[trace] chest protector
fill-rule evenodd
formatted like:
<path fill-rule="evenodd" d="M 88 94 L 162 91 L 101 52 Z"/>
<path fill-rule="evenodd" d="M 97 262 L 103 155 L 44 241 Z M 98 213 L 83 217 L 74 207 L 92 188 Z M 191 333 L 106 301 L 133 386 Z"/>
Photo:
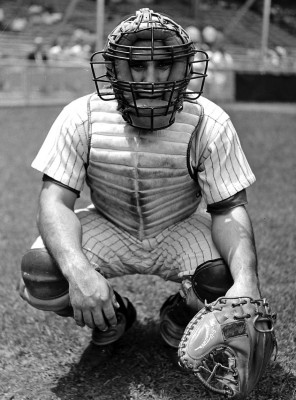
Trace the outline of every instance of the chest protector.
<path fill-rule="evenodd" d="M 196 104 L 184 103 L 183 111 L 178 113 L 174 124 L 166 129 L 154 131 L 142 130 L 131 126 L 126 123 L 116 109 L 116 102 L 104 102 L 93 98 L 90 104 L 89 116 L 90 120 L 90 148 L 87 178 L 91 191 L 92 202 L 98 211 L 117 226 L 125 230 L 140 240 L 147 238 L 154 237 L 169 226 L 191 215 L 196 209 L 201 199 L 199 186 L 196 181 L 192 179 L 190 169 L 190 147 L 195 138 L 201 118 L 200 107 Z"/>

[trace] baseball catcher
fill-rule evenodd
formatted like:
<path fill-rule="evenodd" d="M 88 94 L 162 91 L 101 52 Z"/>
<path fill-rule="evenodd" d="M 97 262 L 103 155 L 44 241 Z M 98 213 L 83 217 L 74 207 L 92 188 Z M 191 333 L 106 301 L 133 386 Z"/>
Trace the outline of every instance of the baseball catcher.
<path fill-rule="evenodd" d="M 90 61 L 96 91 L 73 101 L 61 111 L 32 164 L 43 175 L 37 221 L 40 235 L 22 258 L 20 292 L 23 299 L 36 308 L 74 319 L 77 325 L 92 328 L 90 349 L 98 364 L 108 361 L 114 350 L 114 345 L 136 321 L 136 309 L 128 298 L 120 295 L 120 288 L 113 287 L 111 278 L 134 274 L 153 275 L 180 284 L 181 290 L 167 298 L 160 311 L 160 335 L 176 356 L 180 344 L 179 356 L 185 366 L 192 365 L 193 372 L 208 385 L 226 393 L 247 393 L 255 384 L 263 372 L 273 346 L 272 320 L 266 301 L 261 301 L 256 252 L 252 224 L 246 208 L 247 202 L 246 190 L 255 180 L 229 115 L 220 107 L 202 95 L 207 72 L 208 57 L 205 52 L 196 48 L 186 31 L 177 23 L 163 14 L 144 8 L 122 22 L 109 35 L 104 49 L 93 54 Z M 85 183 L 90 187 L 91 203 L 89 207 L 76 209 L 76 202 Z M 189 333 L 197 322 L 197 335 L 191 337 Z M 199 325 L 208 320 L 209 332 Z M 209 369 L 211 378 L 204 376 Z M 261 370 L 253 371 L 253 364 Z"/>

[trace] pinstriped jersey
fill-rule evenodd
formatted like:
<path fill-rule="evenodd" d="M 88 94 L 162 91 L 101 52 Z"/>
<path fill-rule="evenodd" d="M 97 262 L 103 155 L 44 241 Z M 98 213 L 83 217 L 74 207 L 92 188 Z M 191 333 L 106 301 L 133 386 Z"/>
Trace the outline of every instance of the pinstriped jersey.
<path fill-rule="evenodd" d="M 219 106 L 201 96 L 196 105 L 196 114 L 202 109 L 203 117 L 195 139 L 192 143 L 192 147 L 190 151 L 190 163 L 197 172 L 196 176 L 201 190 L 202 195 L 206 204 L 212 204 L 226 199 L 249 186 L 255 181 L 255 177 L 242 150 L 238 135 L 228 115 Z M 72 102 L 64 108 L 52 126 L 44 142 L 32 164 L 32 167 L 73 189 L 77 191 L 81 191 L 86 180 L 90 138 L 93 129 L 91 115 L 92 105 L 96 102 L 97 112 L 102 112 L 102 119 L 107 106 L 114 108 L 114 104 L 98 99 L 97 94 L 90 94 Z M 122 115 L 116 111 L 113 117 L 115 121 L 122 123 Z"/>
<path fill-rule="evenodd" d="M 202 97 L 197 100 L 203 106 L 204 112 L 204 116 L 198 134 L 198 138 L 192 151 L 195 151 L 194 163 L 197 169 L 197 175 L 199 184 L 206 204 L 212 204 L 226 199 L 230 197 L 253 184 L 256 179 L 251 169 L 244 153 L 237 133 L 228 114 L 223 111 L 220 107 L 207 99 Z"/>

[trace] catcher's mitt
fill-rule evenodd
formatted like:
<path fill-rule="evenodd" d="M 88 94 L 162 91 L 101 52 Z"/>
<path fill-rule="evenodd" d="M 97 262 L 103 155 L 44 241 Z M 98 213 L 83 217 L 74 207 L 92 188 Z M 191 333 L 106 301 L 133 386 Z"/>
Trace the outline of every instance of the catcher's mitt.
<path fill-rule="evenodd" d="M 236 298 L 228 298 L 222 297 L 207 305 L 200 311 L 195 316 L 188 324 L 179 345 L 178 353 L 180 365 L 191 370 L 209 390 L 224 395 L 228 398 L 244 398 L 251 392 L 264 372 L 274 350 L 277 346 L 273 330 L 277 315 L 272 314 L 266 299 L 254 300 L 248 297 Z"/>

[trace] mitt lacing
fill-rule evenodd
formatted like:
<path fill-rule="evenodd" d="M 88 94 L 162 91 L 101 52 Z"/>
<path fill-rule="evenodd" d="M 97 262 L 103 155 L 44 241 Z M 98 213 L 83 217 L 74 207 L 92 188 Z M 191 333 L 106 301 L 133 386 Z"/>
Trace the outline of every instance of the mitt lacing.
<path fill-rule="evenodd" d="M 258 332 L 265 333 L 272 332 L 274 329 L 274 325 L 276 321 L 276 314 L 271 312 L 269 307 L 269 303 L 267 302 L 265 298 L 261 299 L 263 300 L 255 300 L 251 301 L 251 303 L 256 305 L 256 309 L 255 314 L 256 316 L 254 320 L 254 327 Z M 259 329 L 256 325 L 257 322 L 263 322 L 263 321 L 267 322 L 270 327 L 271 328 L 265 329 Z M 264 306 L 264 312 L 259 311 L 259 307 L 261 304 L 263 308 Z M 260 321 L 257 320 L 260 318 Z"/>
<path fill-rule="evenodd" d="M 210 311 L 212 310 L 212 305 L 208 304 L 206 300 L 205 303 L 205 307 L 201 311 L 196 314 L 194 318 L 190 321 L 185 330 L 181 341 L 179 345 L 179 348 L 183 357 L 186 353 L 185 352 L 181 350 L 187 346 L 188 339 L 190 335 L 192 330 L 195 328 L 197 321 L 202 319 L 202 317 Z M 187 364 L 189 365 L 186 366 L 191 369 L 192 369 L 192 365 Z"/>
<path fill-rule="evenodd" d="M 263 300 L 255 300 L 251 301 L 251 303 L 256 304 L 256 311 L 255 313 L 256 317 L 254 318 L 253 325 L 255 330 L 261 333 L 272 333 L 272 338 L 275 351 L 274 352 L 274 361 L 276 360 L 278 352 L 278 346 L 276 338 L 273 332 L 274 332 L 274 326 L 276 322 L 277 316 L 275 313 L 271 313 L 270 309 L 269 304 L 265 298 L 261 299 Z M 257 327 L 257 322 L 266 322 L 270 327 L 267 329 L 261 329 Z M 264 308 L 264 313 L 259 311 L 259 307 L 261 303 Z"/>
<path fill-rule="evenodd" d="M 248 318 L 251 318 L 251 314 L 248 313 L 244 313 L 239 315 L 235 315 L 232 317 L 236 320 L 240 320 Z M 243 299 L 242 298 L 239 302 L 231 304 L 233 308 L 243 305 L 247 304 L 247 301 Z"/>
<path fill-rule="evenodd" d="M 210 361 L 212 361 L 214 367 L 210 368 L 205 358 L 202 362 L 202 365 L 197 368 L 193 370 L 195 376 L 197 376 L 201 381 L 208 389 L 217 393 L 222 394 L 226 397 L 231 397 L 234 395 L 234 391 L 231 387 L 227 385 L 227 383 L 233 385 L 238 386 L 238 378 L 237 380 L 238 375 L 237 371 L 235 367 L 235 358 L 231 357 L 232 362 L 232 366 L 226 366 L 218 362 L 217 362 L 214 357 L 217 352 L 213 352 L 209 353 Z M 225 385 L 222 390 L 214 386 L 210 383 L 214 379 L 220 383 L 225 382 Z M 217 373 L 219 368 L 226 373 L 229 373 L 233 378 L 229 376 L 224 376 Z M 205 379 L 202 374 L 203 372 L 209 374 L 208 378 Z M 222 348 L 219 350 L 223 350 Z"/>

